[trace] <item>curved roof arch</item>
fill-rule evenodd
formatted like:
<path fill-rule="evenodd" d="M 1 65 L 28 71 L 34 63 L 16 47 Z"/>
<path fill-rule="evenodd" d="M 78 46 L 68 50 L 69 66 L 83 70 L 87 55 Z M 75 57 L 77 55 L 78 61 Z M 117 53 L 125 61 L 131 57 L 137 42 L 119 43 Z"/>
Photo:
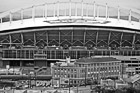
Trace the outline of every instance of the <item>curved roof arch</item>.
<path fill-rule="evenodd" d="M 140 14 L 135 11 L 132 10 L 125 7 L 115 6 L 107 4 L 109 3 L 101 4 L 94 2 L 90 3 L 84 2 L 78 2 L 72 1 L 64 2 L 56 1 L 58 2 L 50 3 L 36 4 L 32 6 L 27 7 L 23 7 L 18 9 L 11 10 L 0 14 L 0 26 L 1 26 L 0 30 L 14 29 L 19 28 L 29 27 L 42 26 L 51 26 L 59 24 L 62 25 L 79 25 L 84 24 L 88 25 L 101 26 L 106 26 L 123 27 L 135 29 L 140 29 Z"/>

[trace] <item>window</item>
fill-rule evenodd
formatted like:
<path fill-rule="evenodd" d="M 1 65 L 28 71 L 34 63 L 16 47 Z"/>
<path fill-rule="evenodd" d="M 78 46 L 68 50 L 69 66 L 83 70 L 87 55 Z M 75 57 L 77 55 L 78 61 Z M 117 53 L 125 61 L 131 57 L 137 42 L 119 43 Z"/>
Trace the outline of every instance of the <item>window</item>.
<path fill-rule="evenodd" d="M 75 73 L 74 77 L 76 78 L 77 76 Z"/>
<path fill-rule="evenodd" d="M 70 78 L 70 75 L 68 73 L 67 77 Z"/>
<path fill-rule="evenodd" d="M 73 78 L 73 74 L 71 74 L 71 78 Z"/>

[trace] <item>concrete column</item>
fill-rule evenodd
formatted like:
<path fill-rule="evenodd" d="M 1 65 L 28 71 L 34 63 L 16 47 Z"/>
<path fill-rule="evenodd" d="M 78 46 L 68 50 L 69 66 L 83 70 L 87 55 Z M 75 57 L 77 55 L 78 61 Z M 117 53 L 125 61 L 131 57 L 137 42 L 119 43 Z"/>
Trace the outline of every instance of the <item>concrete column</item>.
<path fill-rule="evenodd" d="M 120 7 L 118 5 L 118 22 L 120 19 Z"/>
<path fill-rule="evenodd" d="M 136 35 L 136 31 L 133 36 L 132 46 L 135 47 L 135 43 Z"/>
<path fill-rule="evenodd" d="M 23 39 L 23 33 L 21 33 L 21 40 L 22 46 L 24 43 L 24 39 L 23 41 L 24 37 Z"/>
<path fill-rule="evenodd" d="M 12 45 L 12 41 L 11 34 L 9 34 L 9 39 L 10 43 L 9 41 L 10 45 L 10 49 Z"/>
<path fill-rule="evenodd" d="M 21 60 L 20 63 L 20 67 L 24 66 L 23 65 Z"/>

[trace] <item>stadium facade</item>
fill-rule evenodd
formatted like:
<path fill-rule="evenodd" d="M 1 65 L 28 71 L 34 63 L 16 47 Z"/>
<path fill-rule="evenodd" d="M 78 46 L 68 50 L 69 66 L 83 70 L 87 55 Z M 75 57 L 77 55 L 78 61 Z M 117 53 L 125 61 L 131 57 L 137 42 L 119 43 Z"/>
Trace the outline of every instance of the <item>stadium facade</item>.
<path fill-rule="evenodd" d="M 78 59 L 83 57 L 100 56 L 112 56 L 125 61 L 124 57 L 128 60 L 132 58 L 135 59 L 139 59 L 140 53 L 140 14 L 130 9 L 123 8 L 118 6 L 117 7 L 113 6 L 109 6 L 108 4 L 102 5 L 95 2 L 91 3 L 77 2 L 56 2 L 54 3 L 47 3 L 40 5 L 35 5 L 30 7 L 26 7 L 19 9 L 11 10 L 0 14 L 0 36 L 1 52 L 1 56 L 0 67 L 6 67 L 6 65 L 15 66 L 17 67 L 22 66 L 40 66 L 38 67 L 46 66 L 50 66 L 50 63 L 53 62 L 65 60 L 67 56 L 70 56 L 71 60 Z"/>

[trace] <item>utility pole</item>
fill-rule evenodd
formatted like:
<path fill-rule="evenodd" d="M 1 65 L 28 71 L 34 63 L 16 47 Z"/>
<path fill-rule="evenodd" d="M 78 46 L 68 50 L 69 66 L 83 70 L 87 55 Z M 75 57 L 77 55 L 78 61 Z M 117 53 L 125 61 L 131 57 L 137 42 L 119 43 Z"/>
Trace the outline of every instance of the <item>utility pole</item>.
<path fill-rule="evenodd" d="M 87 72 L 87 66 L 85 66 L 85 86 L 86 88 L 86 84 L 87 76 L 86 78 Z"/>
<path fill-rule="evenodd" d="M 59 90 L 60 88 L 60 84 L 61 86 L 60 81 L 60 77 L 61 79 L 60 73 L 61 75 L 60 68 L 60 64 L 59 66 Z"/>
<path fill-rule="evenodd" d="M 70 93 L 70 78 L 69 80 L 69 93 Z"/>

